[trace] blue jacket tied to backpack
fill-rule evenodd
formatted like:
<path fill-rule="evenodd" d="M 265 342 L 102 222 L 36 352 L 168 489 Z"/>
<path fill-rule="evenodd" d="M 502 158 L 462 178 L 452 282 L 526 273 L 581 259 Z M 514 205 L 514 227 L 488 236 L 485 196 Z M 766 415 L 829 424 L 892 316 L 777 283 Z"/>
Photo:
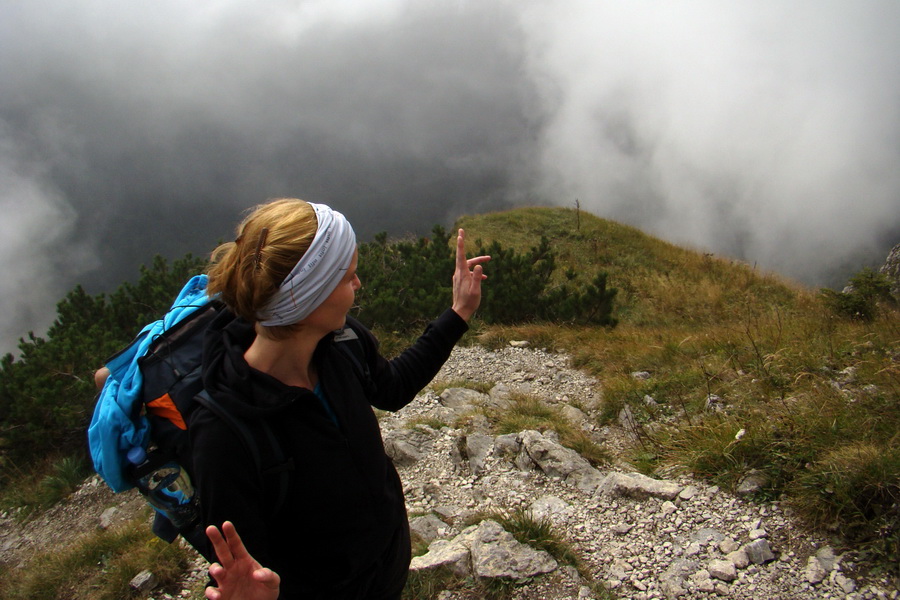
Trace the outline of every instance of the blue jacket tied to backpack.
<path fill-rule="evenodd" d="M 158 336 L 210 301 L 206 293 L 207 275 L 196 275 L 187 282 L 164 317 L 144 327 L 129 346 L 109 360 L 106 367 L 111 371 L 98 398 L 88 433 L 89 447 L 95 470 L 115 493 L 125 491 L 135 486 L 124 475 L 128 451 L 135 447 L 147 448 L 149 440 L 149 424 L 145 414 L 139 414 L 138 405 L 141 401 L 143 379 L 137 360 L 144 356 L 152 343 Z"/>

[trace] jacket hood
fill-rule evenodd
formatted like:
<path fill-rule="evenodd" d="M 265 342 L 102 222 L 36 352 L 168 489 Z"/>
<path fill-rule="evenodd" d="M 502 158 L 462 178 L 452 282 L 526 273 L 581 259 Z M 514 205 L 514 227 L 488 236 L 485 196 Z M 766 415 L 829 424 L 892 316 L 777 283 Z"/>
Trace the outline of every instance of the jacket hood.
<path fill-rule="evenodd" d="M 304 395 L 313 393 L 308 390 L 285 385 L 269 375 L 251 368 L 244 358 L 244 354 L 255 338 L 256 333 L 252 324 L 236 316 L 225 309 L 211 324 L 205 333 L 203 359 L 203 377 L 204 387 L 213 398 L 234 414 L 246 418 L 262 418 L 279 412 Z"/>

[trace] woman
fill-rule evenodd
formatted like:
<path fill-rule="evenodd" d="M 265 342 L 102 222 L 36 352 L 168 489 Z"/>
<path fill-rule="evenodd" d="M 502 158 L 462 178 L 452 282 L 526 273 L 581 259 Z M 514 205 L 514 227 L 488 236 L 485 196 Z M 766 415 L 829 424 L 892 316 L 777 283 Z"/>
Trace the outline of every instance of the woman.
<path fill-rule="evenodd" d="M 191 415 L 190 432 L 203 517 L 208 526 L 223 524 L 225 539 L 211 526 L 210 536 L 220 562 L 209 569 L 219 586 L 207 591 L 208 598 L 241 598 L 243 584 L 258 585 L 268 593 L 280 591 L 280 598 L 327 599 L 396 599 L 403 589 L 410 560 L 409 533 L 401 482 L 382 445 L 378 424 L 371 407 L 394 411 L 408 404 L 441 368 L 480 303 L 485 255 L 465 260 L 463 230 L 458 232 L 452 306 L 428 326 L 419 340 L 391 362 L 379 355 L 377 342 L 370 332 L 348 315 L 359 287 L 355 233 L 344 217 L 326 206 L 284 198 L 255 208 L 238 227 L 236 240 L 215 250 L 209 271 L 209 294 L 218 294 L 228 308 L 210 327 L 204 350 L 204 388 L 219 402 L 251 428 L 265 420 L 286 456 L 291 469 L 285 502 L 275 503 L 252 458 L 230 427 L 204 407 Z M 337 347 L 348 339 L 359 346 L 365 364 L 362 368 Z"/>

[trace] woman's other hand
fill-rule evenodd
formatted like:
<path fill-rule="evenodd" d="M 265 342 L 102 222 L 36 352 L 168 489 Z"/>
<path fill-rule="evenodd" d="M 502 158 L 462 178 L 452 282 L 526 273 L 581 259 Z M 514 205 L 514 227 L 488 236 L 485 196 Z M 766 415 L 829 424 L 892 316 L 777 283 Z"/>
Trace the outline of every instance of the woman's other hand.
<path fill-rule="evenodd" d="M 457 238 L 456 259 L 456 267 L 453 277 L 453 301 L 452 308 L 463 319 L 468 322 L 479 306 L 481 301 L 481 282 L 487 278 L 483 273 L 482 264 L 490 260 L 491 256 L 480 256 L 470 259 L 466 259 L 464 246 L 465 234 L 464 229 L 459 229 Z"/>
<path fill-rule="evenodd" d="M 205 593 L 207 600 L 277 600 L 280 588 L 280 577 L 275 572 L 263 567 L 250 555 L 232 523 L 227 520 L 222 527 L 222 532 L 214 526 L 207 527 L 206 533 L 213 545 L 216 555 L 220 562 L 210 565 L 209 573 L 216 580 L 218 587 L 207 587 Z"/>

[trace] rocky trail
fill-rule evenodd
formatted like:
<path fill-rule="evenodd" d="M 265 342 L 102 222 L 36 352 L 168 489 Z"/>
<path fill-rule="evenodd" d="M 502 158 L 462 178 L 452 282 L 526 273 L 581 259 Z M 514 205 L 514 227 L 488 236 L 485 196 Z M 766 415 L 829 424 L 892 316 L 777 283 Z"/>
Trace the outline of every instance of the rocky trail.
<path fill-rule="evenodd" d="M 617 457 L 626 432 L 617 426 L 599 428 L 592 424 L 600 402 L 600 383 L 571 368 L 565 355 L 519 347 L 491 351 L 477 346 L 457 348 L 434 382 L 451 382 L 453 386 L 438 394 L 430 387 L 405 409 L 380 418 L 386 448 L 397 465 L 405 487 L 412 528 L 419 537 L 431 542 L 427 553 L 413 560 L 414 571 L 442 566 L 463 576 L 513 578 L 521 581 L 512 594 L 516 600 L 552 600 L 600 598 L 574 567 L 559 564 L 547 554 L 516 542 L 493 520 L 466 527 L 468 517 L 493 511 L 527 511 L 539 519 L 547 519 L 583 559 L 590 579 L 603 585 L 614 597 L 640 600 L 684 598 L 897 600 L 900 595 L 895 581 L 864 575 L 849 555 L 838 554 L 823 536 L 802 530 L 777 502 L 761 503 L 680 475 L 664 480 L 642 476 L 621 459 L 599 469 L 559 443 L 553 432 L 527 431 L 499 436 L 491 434 L 477 407 L 503 407 L 511 392 L 525 392 L 553 405 Z M 0 562 L 18 565 L 36 550 L 62 545 L 87 531 L 140 514 L 143 502 L 134 492 L 113 496 L 96 477 L 89 479 L 69 501 L 22 525 L 7 515 L 0 516 Z M 197 597 L 206 568 L 199 558 L 185 578 L 182 593 L 146 592 L 154 600 Z M 486 395 L 466 388 L 462 381 L 490 383 L 493 387 Z M 444 591 L 440 600 L 470 600 L 464 592 Z M 465 427 L 445 426 L 462 421 Z"/>

